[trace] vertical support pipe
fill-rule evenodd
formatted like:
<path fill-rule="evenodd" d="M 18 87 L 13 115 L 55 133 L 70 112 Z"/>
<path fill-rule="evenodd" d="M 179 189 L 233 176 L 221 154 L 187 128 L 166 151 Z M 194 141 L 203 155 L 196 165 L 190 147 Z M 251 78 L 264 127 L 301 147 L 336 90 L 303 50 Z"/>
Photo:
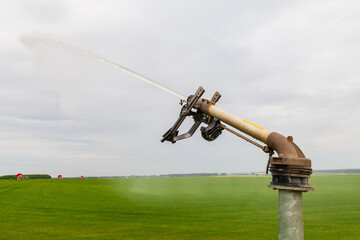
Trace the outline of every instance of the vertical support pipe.
<path fill-rule="evenodd" d="M 279 190 L 279 204 L 278 227 L 278 240 L 304 240 L 304 229 L 302 215 L 302 191 L 283 190 Z"/>

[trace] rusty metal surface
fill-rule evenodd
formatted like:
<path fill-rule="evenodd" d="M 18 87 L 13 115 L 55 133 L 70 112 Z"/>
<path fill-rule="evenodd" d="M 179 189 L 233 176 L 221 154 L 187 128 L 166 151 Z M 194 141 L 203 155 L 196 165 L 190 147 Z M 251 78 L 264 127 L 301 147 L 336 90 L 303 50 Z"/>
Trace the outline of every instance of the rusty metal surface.
<path fill-rule="evenodd" d="M 294 166 L 287 166 L 283 167 L 270 165 L 270 169 L 272 176 L 272 180 L 269 186 L 275 189 L 284 189 L 302 191 L 314 190 L 312 186 L 308 182 L 310 176 L 312 172 L 311 168 L 302 167 Z"/>
<path fill-rule="evenodd" d="M 308 157 L 307 159 L 304 154 L 301 150 L 293 141 L 293 136 L 286 137 L 280 134 L 274 132 L 269 135 L 267 143 L 269 147 L 277 152 L 279 156 L 277 157 L 270 157 L 269 162 L 269 169 L 272 175 L 272 181 L 269 186 L 275 189 L 285 189 L 299 191 L 304 191 L 313 190 L 312 186 L 307 182 L 311 174 L 312 174 L 311 161 Z"/>
<path fill-rule="evenodd" d="M 277 185 L 273 185 L 269 184 L 268 187 L 273 189 L 276 190 L 287 190 L 303 192 L 314 191 L 314 188 L 310 186 L 311 187 L 297 187 L 287 186 Z"/>
<path fill-rule="evenodd" d="M 219 92 L 215 92 L 215 93 L 212 98 L 211 101 L 212 102 L 215 104 L 216 102 L 217 104 L 217 101 L 221 98 L 221 94 Z"/>
<path fill-rule="evenodd" d="M 274 150 L 278 153 L 279 157 L 296 158 L 305 158 L 305 156 L 298 146 L 293 142 L 293 138 L 291 137 L 286 137 L 278 133 L 274 132 L 272 132 L 268 137 L 266 143 L 269 147 L 270 148 Z"/>
<path fill-rule="evenodd" d="M 294 165 L 298 166 L 311 167 L 311 160 L 307 158 L 296 158 L 278 157 L 271 157 L 270 159 L 270 163 L 273 165 Z"/>

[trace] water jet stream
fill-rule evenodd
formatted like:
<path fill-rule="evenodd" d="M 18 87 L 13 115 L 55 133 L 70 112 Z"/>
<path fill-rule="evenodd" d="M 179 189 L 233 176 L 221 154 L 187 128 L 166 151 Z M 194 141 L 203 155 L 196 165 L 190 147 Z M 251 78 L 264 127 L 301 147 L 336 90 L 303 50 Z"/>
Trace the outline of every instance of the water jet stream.
<path fill-rule="evenodd" d="M 43 38 L 30 36 L 20 38 L 24 45 L 32 41 L 37 41 L 48 44 L 54 45 L 74 52 L 88 57 L 122 71 L 146 82 L 161 89 L 178 97 L 181 99 L 185 99 L 188 97 L 184 95 L 155 81 L 149 78 L 119 64 L 113 61 L 104 58 L 98 55 L 84 49 L 59 41 L 47 38 Z"/>

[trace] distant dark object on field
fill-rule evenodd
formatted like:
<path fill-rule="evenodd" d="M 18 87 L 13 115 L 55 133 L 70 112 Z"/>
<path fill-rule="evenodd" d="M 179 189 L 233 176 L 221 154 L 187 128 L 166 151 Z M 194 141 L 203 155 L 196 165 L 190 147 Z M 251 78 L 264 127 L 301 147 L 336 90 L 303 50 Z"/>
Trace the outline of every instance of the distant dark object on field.
<path fill-rule="evenodd" d="M 20 174 L 22 175 L 22 179 L 24 180 L 31 179 L 51 179 L 51 176 L 47 174 Z M 0 180 L 13 179 L 18 179 L 17 177 L 18 173 L 17 175 L 8 175 L 0 176 Z"/>

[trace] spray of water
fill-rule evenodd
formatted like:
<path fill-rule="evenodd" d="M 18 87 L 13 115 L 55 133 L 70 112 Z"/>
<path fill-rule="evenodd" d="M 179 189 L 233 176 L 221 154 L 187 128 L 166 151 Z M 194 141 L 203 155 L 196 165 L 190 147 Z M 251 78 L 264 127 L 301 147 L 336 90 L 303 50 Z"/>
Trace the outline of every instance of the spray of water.
<path fill-rule="evenodd" d="M 57 46 L 88 57 L 122 71 L 146 82 L 161 89 L 178 97 L 181 99 L 185 99 L 188 98 L 184 95 L 155 81 L 130 69 L 125 67 L 110 60 L 104 58 L 98 55 L 91 52 L 69 44 L 59 41 L 47 38 L 43 38 L 30 36 L 21 37 L 21 41 L 25 44 L 33 42 L 39 42 L 52 45 Z"/>

